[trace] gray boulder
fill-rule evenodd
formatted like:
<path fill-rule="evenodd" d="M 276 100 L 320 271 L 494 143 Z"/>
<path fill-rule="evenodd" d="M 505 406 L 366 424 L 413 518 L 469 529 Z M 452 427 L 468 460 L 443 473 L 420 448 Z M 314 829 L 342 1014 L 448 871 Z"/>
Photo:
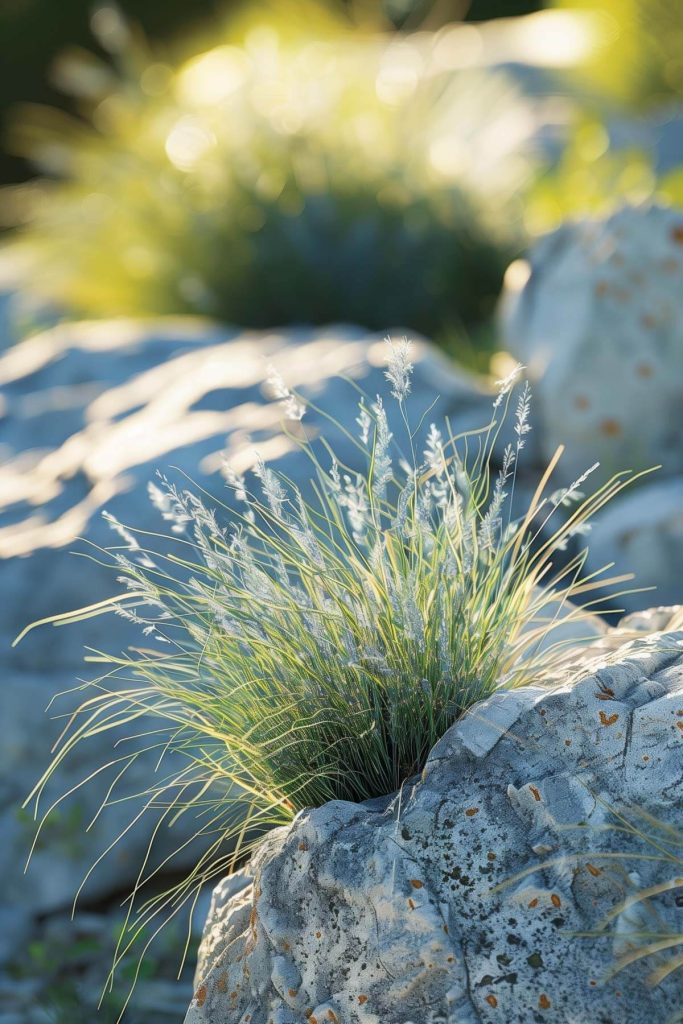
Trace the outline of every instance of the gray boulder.
<path fill-rule="evenodd" d="M 0 354 L 0 452 L 0 587 L 5 596 L 0 631 L 4 670 L 0 701 L 4 740 L 0 757 L 0 863 L 6 899 L 44 913 L 69 904 L 87 868 L 131 820 L 140 804 L 134 798 L 151 784 L 151 761 L 142 759 L 130 769 L 118 792 L 131 800 L 111 803 L 84 834 L 116 772 L 110 768 L 57 808 L 37 846 L 34 863 L 26 876 L 23 871 L 34 828 L 29 811 L 18 809 L 48 761 L 51 747 L 64 723 L 63 716 L 81 696 L 77 693 L 60 699 L 45 713 L 49 700 L 97 673 L 83 665 L 84 647 L 115 652 L 141 640 L 137 628 L 111 613 L 62 630 L 43 626 L 10 651 L 10 642 L 28 622 L 105 599 L 117 591 L 116 573 L 99 563 L 97 547 L 118 542 L 100 518 L 103 507 L 131 526 L 154 532 L 165 527 L 147 499 L 146 485 L 158 468 L 185 485 L 184 474 L 220 502 L 230 498 L 220 474 L 222 450 L 242 472 L 251 466 L 254 448 L 303 486 L 310 477 L 310 463 L 281 430 L 281 408 L 265 401 L 261 385 L 272 362 L 287 380 L 355 433 L 356 393 L 339 375 L 347 375 L 371 393 L 383 390 L 383 360 L 387 352 L 381 337 L 352 327 L 258 333 L 238 331 L 190 318 L 169 318 L 154 323 L 128 320 L 59 325 Z M 421 413 L 441 394 L 432 416 L 450 415 L 458 430 L 487 421 L 490 396 L 425 342 L 415 346 L 414 408 Z M 130 831 L 92 876 L 84 893 L 86 900 L 120 892 L 136 878 L 151 830 L 149 819 Z M 113 749 L 91 740 L 63 763 L 56 785 L 47 790 L 45 806 L 105 764 Z M 322 415 L 311 413 L 304 425 L 313 437 L 322 430 L 351 464 L 356 457 L 342 433 L 332 432 Z M 174 829 L 161 829 L 158 856 L 173 852 L 195 827 L 182 818 Z M 191 863 L 197 854 L 190 846 L 176 864 Z M 391 424 L 398 438 L 403 437 L 400 422 Z"/>
<path fill-rule="evenodd" d="M 596 570 L 608 563 L 614 562 L 617 571 L 634 573 L 634 587 L 654 588 L 653 592 L 628 594 L 618 599 L 618 604 L 628 610 L 637 610 L 654 598 L 666 604 L 675 603 L 683 598 L 683 477 L 667 480 L 659 480 L 654 477 L 652 482 L 626 492 L 604 509 L 596 519 L 590 538 L 588 564 L 589 570 Z"/>
<path fill-rule="evenodd" d="M 639 904 L 630 898 L 640 891 L 678 876 L 681 869 L 657 856 L 658 828 L 680 827 L 683 820 L 683 630 L 643 634 L 649 620 L 641 616 L 582 652 L 560 683 L 501 692 L 471 709 L 434 747 L 421 778 L 407 783 L 401 795 L 361 805 L 337 802 L 300 814 L 290 828 L 271 833 L 245 870 L 217 886 L 200 950 L 195 992 L 185 1024 L 499 1024 L 533 1024 L 551 1020 L 567 1024 L 618 1020 L 623 1024 L 663 1024 L 680 1008 L 681 976 L 675 973 L 654 985 L 651 974 L 668 957 L 666 952 L 635 960 L 615 976 L 614 966 L 653 935 L 681 932 L 675 887 Z M 649 616 L 650 623 L 678 623 L 681 612 L 657 610 Z M 667 839 L 675 859 L 674 832 Z"/>
<path fill-rule="evenodd" d="M 608 218 L 567 223 L 535 245 L 525 263 L 513 264 L 507 276 L 501 310 L 504 346 L 527 367 L 535 392 L 534 412 L 543 459 L 548 460 L 560 443 L 568 448 L 557 469 L 557 479 L 568 485 L 598 459 L 605 476 L 624 469 L 641 470 L 661 464 L 667 476 L 683 472 L 683 212 L 661 206 L 624 207 Z"/>

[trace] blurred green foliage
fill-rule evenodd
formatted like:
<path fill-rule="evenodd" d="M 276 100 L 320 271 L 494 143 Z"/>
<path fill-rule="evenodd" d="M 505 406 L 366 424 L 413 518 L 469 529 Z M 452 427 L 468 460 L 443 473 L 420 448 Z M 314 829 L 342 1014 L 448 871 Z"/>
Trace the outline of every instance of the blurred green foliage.
<path fill-rule="evenodd" d="M 44 180 L 5 194 L 5 210 L 24 224 L 14 250 L 29 262 L 28 282 L 67 309 L 90 315 L 201 313 L 246 326 L 263 327 L 286 323 L 350 321 L 381 329 L 401 325 L 433 335 L 483 323 L 492 312 L 506 264 L 519 244 L 519 196 L 529 180 L 534 122 L 527 102 L 502 73 L 455 70 L 453 34 L 382 35 L 353 28 L 319 3 L 300 3 L 282 19 L 248 8 L 206 51 L 174 68 L 154 57 L 112 9 L 94 25 L 111 62 L 83 52 L 66 54 L 56 70 L 59 81 L 76 96 L 80 117 L 47 108 L 24 109 L 15 126 L 14 143 L 44 171 Z"/>
<path fill-rule="evenodd" d="M 586 62 L 583 68 L 584 81 L 612 100 L 636 108 L 648 108 L 673 98 L 680 100 L 683 93 L 683 5 L 680 0 L 554 0 L 557 7 L 595 12 L 604 44 Z"/>
<path fill-rule="evenodd" d="M 21 102 L 37 102 L 63 106 L 63 98 L 51 82 L 51 65 L 61 51 L 70 46 L 91 45 L 89 18 L 98 5 L 96 0 L 0 0 L 0 134 L 14 104 Z M 372 8 L 374 19 L 399 28 L 405 25 L 414 27 L 427 19 L 433 24 L 463 18 L 475 20 L 526 13 L 539 7 L 537 0 L 386 0 L 328 0 L 330 7 L 339 9 Z M 226 13 L 238 6 L 237 0 L 133 0 L 122 0 L 121 6 L 127 17 L 140 26 L 148 37 L 174 51 L 182 47 L 182 38 L 201 25 L 207 33 L 218 33 Z M 0 143 L 0 182 L 20 181 L 30 175 L 30 165 L 2 149 Z"/>
<path fill-rule="evenodd" d="M 65 914 L 49 918 L 43 924 L 43 932 L 29 941 L 8 965 L 8 974 L 17 984 L 9 1009 L 12 1019 L 23 1019 L 22 1013 L 29 1013 L 28 1019 L 55 1024 L 171 1024 L 177 1020 L 190 996 L 193 965 L 196 958 L 196 937 L 193 941 L 178 982 L 178 966 L 185 956 L 186 929 L 175 920 L 159 934 L 141 962 L 134 956 L 126 955 L 120 965 L 122 983 L 113 988 L 107 981 L 112 962 L 124 924 L 124 912 L 118 909 L 99 913 L 76 914 L 71 921 Z M 128 990 L 137 978 L 137 988 L 127 1006 Z M 150 937 L 143 933 L 142 942 Z"/>

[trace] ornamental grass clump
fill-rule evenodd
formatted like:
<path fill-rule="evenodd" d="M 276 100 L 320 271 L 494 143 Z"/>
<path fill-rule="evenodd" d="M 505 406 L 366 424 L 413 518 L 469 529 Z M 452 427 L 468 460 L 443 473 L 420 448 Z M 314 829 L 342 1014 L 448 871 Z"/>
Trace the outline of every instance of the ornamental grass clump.
<path fill-rule="evenodd" d="M 121 656 L 100 653 L 89 660 L 103 662 L 107 672 L 87 687 L 83 704 L 67 724 L 48 769 L 32 795 L 37 813 L 45 784 L 79 743 L 125 729 L 127 740 L 110 763 L 118 782 L 136 759 L 153 748 L 173 770 L 158 768 L 145 795 L 145 806 L 161 812 L 153 832 L 191 814 L 203 846 L 193 869 L 170 891 L 137 906 L 140 890 L 157 869 L 144 864 L 130 905 L 129 928 L 116 960 L 158 915 L 173 916 L 211 878 L 225 874 L 271 827 L 288 823 L 300 810 L 332 800 L 360 801 L 390 794 L 422 769 L 431 747 L 469 707 L 502 686 L 516 686 L 551 670 L 566 649 L 551 639 L 555 628 L 587 616 L 586 595 L 612 581 L 582 576 L 586 552 L 568 554 L 569 541 L 586 531 L 589 519 L 628 482 L 622 473 L 586 497 L 580 492 L 590 470 L 570 487 L 552 493 L 551 476 L 560 452 L 550 462 L 523 516 L 513 518 L 510 511 L 519 460 L 529 431 L 530 390 L 516 385 L 517 371 L 502 383 L 487 425 L 463 436 L 432 424 L 419 449 L 417 437 L 430 410 L 417 410 L 417 427 L 410 425 L 410 345 L 393 346 L 387 372 L 391 395 L 360 398 L 355 435 L 343 431 L 366 463 L 365 473 L 340 463 L 324 441 L 308 442 L 303 422 L 292 431 L 312 460 L 310 499 L 282 475 L 260 461 L 249 481 L 226 467 L 226 477 L 238 510 L 227 524 L 198 495 L 159 476 L 149 495 L 170 528 L 170 551 L 160 554 L 158 541 L 108 518 L 123 543 L 109 554 L 125 590 L 109 601 L 60 617 L 59 624 L 113 609 L 142 626 L 146 644 Z M 301 421 L 308 404 L 274 376 L 270 382 L 288 420 Z M 390 430 L 388 402 L 396 403 L 400 429 Z"/>

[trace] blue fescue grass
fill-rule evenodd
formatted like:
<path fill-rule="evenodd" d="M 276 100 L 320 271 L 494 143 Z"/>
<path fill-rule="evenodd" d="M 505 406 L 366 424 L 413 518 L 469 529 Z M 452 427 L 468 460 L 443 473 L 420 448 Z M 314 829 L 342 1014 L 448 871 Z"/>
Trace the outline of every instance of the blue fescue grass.
<path fill-rule="evenodd" d="M 585 497 L 581 490 L 590 471 L 569 488 L 552 492 L 551 475 L 560 453 L 550 462 L 523 517 L 513 519 L 510 510 L 518 463 L 529 428 L 530 391 L 526 385 L 516 390 L 517 372 L 501 383 L 488 424 L 460 437 L 433 424 L 420 453 L 407 410 L 411 381 L 410 346 L 406 341 L 392 347 L 386 375 L 405 435 L 403 455 L 391 431 L 383 399 L 361 396 L 353 444 L 363 453 L 367 469 L 360 474 L 339 463 L 330 450 L 301 441 L 312 460 L 312 498 L 307 502 L 294 484 L 261 462 L 249 481 L 226 467 L 226 479 L 239 509 L 228 526 L 191 490 L 181 490 L 161 476 L 149 492 L 175 539 L 167 555 L 146 547 L 148 537 L 109 518 L 122 543 L 109 557 L 125 589 L 110 601 L 59 617 L 60 624 L 113 609 L 140 625 L 150 646 L 121 655 L 99 654 L 90 659 L 105 665 L 105 673 L 86 687 L 85 698 L 58 741 L 51 764 L 31 795 L 38 818 L 43 788 L 78 744 L 123 728 L 138 739 L 106 763 L 118 782 L 139 756 L 153 748 L 165 762 L 173 752 L 177 767 L 167 775 L 159 767 L 144 797 L 144 807 L 158 811 L 151 844 L 160 829 L 189 814 L 204 845 L 193 869 L 169 892 L 140 903 L 141 889 L 158 868 L 146 857 L 129 904 L 127 925 L 114 970 L 137 937 L 195 902 L 202 885 L 230 870 L 270 828 L 289 823 L 299 810 L 337 799 L 357 801 L 389 794 L 422 769 L 430 748 L 466 709 L 501 686 L 516 686 L 550 671 L 565 648 L 551 639 L 555 627 L 587 617 L 586 595 L 612 581 L 583 575 L 586 550 L 572 557 L 564 553 L 570 539 L 584 532 L 592 516 L 627 484 L 628 474 L 620 474 Z M 270 386 L 290 421 L 303 419 L 307 404 L 273 376 Z M 512 415 L 511 443 L 502 446 L 501 430 Z M 500 468 L 494 473 L 494 450 L 503 447 Z"/>

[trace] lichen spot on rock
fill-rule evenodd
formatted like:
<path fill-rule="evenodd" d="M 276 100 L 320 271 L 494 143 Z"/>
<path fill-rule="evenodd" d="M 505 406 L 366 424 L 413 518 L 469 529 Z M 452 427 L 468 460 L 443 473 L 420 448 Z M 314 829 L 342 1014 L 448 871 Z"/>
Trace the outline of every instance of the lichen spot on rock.
<path fill-rule="evenodd" d="M 599 428 L 603 435 L 607 437 L 620 437 L 623 432 L 622 426 L 619 421 L 614 418 L 609 417 L 604 419 L 600 422 Z"/>
<path fill-rule="evenodd" d="M 493 1008 L 497 1008 L 498 1002 L 496 996 L 492 994 L 490 994 L 485 997 L 485 1001 Z"/>
<path fill-rule="evenodd" d="M 202 985 L 197 990 L 195 994 L 195 1000 L 198 1007 L 202 1007 L 206 1001 L 207 995 L 207 990 L 206 986 Z"/>
<path fill-rule="evenodd" d="M 421 880 L 417 879 L 411 879 L 410 882 L 411 886 L 416 889 L 420 889 L 423 887 L 423 883 Z"/>
<path fill-rule="evenodd" d="M 616 712 L 608 716 L 604 711 L 600 711 L 599 715 L 600 721 L 603 726 L 611 726 L 619 719 L 619 715 Z"/>
<path fill-rule="evenodd" d="M 479 813 L 479 807 L 470 807 L 465 810 L 465 816 L 472 817 Z"/>
<path fill-rule="evenodd" d="M 539 998 L 538 1005 L 540 1009 L 545 1010 L 549 1009 L 551 1006 L 551 1001 L 545 993 L 542 993 Z"/>

